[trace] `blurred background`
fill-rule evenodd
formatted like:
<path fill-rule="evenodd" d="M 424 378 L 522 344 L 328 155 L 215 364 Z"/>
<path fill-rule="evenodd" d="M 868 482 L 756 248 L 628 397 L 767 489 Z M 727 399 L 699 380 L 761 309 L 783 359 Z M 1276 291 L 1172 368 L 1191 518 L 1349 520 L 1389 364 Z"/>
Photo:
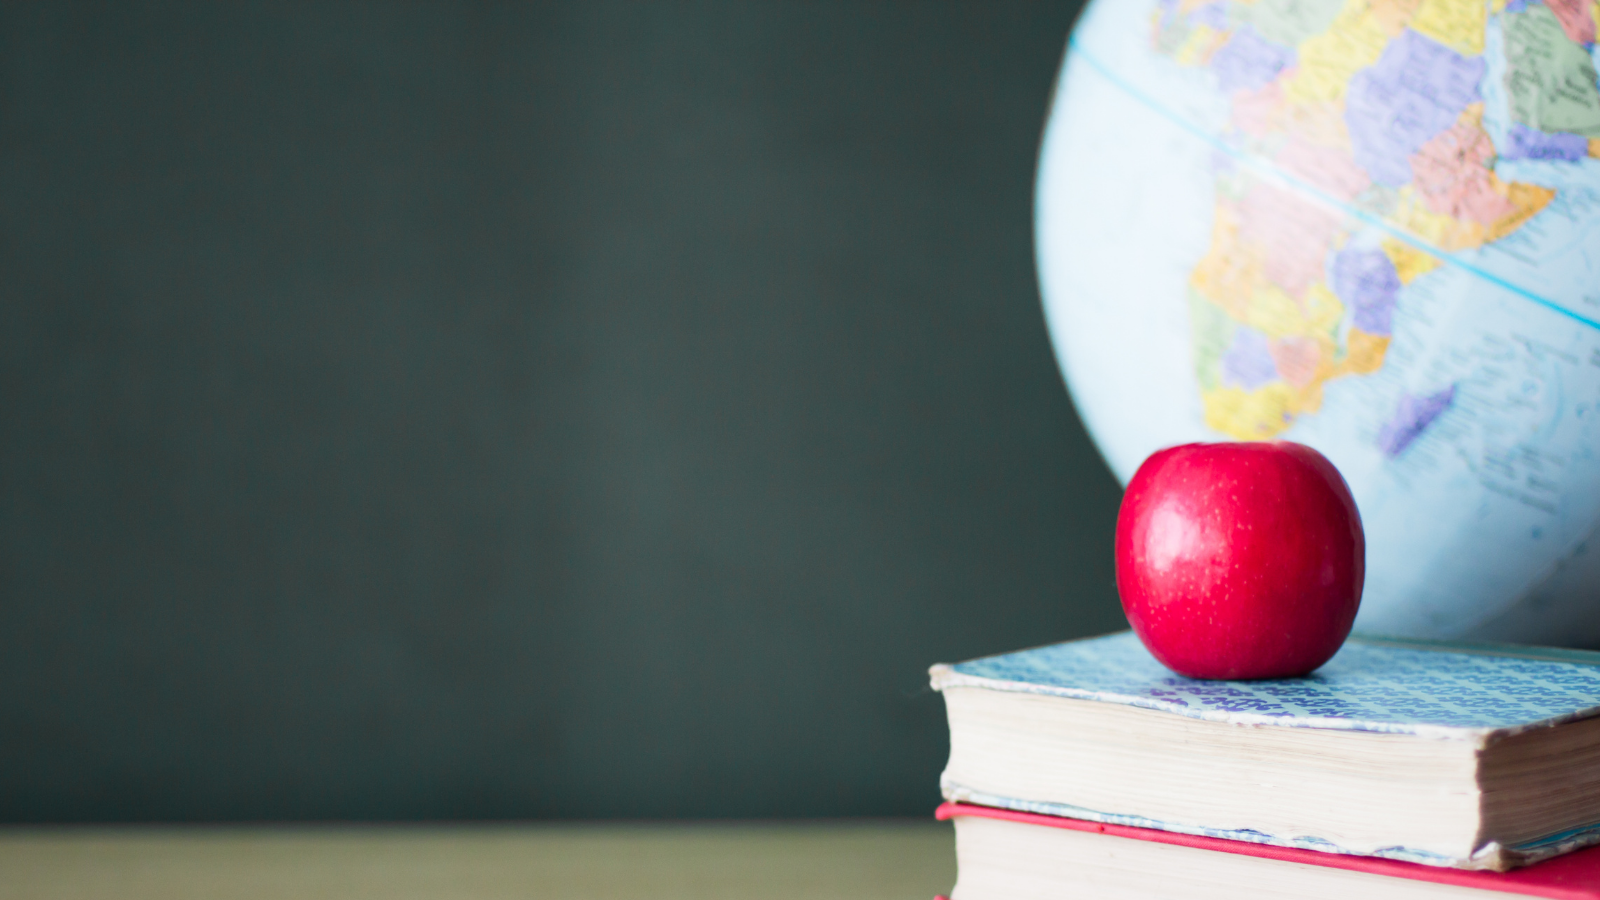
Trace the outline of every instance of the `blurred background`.
<path fill-rule="evenodd" d="M 1077 3 L 568 3 L 4 5 L 0 11 L 0 819 L 6 822 L 874 816 L 931 814 L 946 748 L 941 700 L 925 688 L 929 664 L 1123 628 L 1112 579 L 1111 536 L 1119 489 L 1085 435 L 1055 368 L 1040 310 L 1032 254 L 1032 180 L 1049 91 Z"/>

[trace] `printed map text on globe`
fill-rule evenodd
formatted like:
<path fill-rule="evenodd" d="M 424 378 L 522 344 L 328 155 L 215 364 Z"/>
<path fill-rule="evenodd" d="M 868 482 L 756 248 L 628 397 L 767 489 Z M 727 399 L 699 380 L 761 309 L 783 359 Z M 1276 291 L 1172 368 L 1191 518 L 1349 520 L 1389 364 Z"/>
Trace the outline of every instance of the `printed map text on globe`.
<path fill-rule="evenodd" d="M 1600 88 L 1595 67 L 1600 5 L 1592 0 L 1222 0 L 1098 0 L 1075 31 L 1042 153 L 1038 211 L 1039 263 L 1051 329 L 1075 400 L 1112 467 L 1125 480 L 1150 451 L 1187 440 L 1287 438 L 1316 445 L 1345 472 L 1370 536 L 1368 591 L 1358 629 L 1404 634 L 1570 643 L 1600 641 L 1600 544 L 1588 551 L 1600 516 L 1600 463 L 1594 422 L 1600 397 Z"/>

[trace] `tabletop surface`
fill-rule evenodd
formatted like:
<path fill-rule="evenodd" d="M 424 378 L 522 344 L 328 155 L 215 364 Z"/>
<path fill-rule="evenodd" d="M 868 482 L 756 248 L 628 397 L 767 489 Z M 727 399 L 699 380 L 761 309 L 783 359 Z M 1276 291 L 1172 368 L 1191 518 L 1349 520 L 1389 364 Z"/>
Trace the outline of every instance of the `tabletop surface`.
<path fill-rule="evenodd" d="M 876 821 L 868 822 L 777 823 L 546 824 L 58 827 L 0 829 L 0 900 L 91 897 L 240 900 L 271 898 L 538 898 L 542 899 L 700 898 L 840 898 L 926 900 L 951 888 L 955 873 L 952 831 L 947 823 Z"/>

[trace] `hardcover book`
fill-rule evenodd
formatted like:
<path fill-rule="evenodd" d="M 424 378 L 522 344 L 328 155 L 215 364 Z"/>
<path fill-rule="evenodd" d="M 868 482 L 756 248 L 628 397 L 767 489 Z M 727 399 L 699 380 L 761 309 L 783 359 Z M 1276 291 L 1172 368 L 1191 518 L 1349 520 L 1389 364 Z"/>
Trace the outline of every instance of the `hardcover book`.
<path fill-rule="evenodd" d="M 1198 681 L 1175 675 L 1152 658 L 1131 632 L 1126 632 L 932 668 L 932 684 L 946 697 L 952 751 L 940 785 L 947 800 L 1154 830 L 1448 867 L 1505 870 L 1600 842 L 1600 653 L 1352 638 L 1328 664 L 1305 678 L 1249 682 Z"/>
<path fill-rule="evenodd" d="M 959 878 L 952 900 L 1025 900 L 1080 896 L 1103 898 L 1258 898 L 1398 900 L 1491 900 L 1496 897 L 1538 897 L 1553 900 L 1600 900 L 1600 846 L 1509 872 L 1469 871 L 1360 856 L 1327 853 L 958 804 L 945 803 L 936 817 L 955 821 Z"/>

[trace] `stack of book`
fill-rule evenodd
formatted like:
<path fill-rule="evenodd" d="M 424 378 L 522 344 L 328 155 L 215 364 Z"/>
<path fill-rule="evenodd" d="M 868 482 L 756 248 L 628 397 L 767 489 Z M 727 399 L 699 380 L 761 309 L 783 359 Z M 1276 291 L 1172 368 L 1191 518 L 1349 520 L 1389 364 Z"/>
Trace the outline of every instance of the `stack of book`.
<path fill-rule="evenodd" d="M 955 822 L 959 873 L 952 900 L 1096 897 L 1488 898 L 1499 895 L 1600 900 L 1600 763 L 1600 653 L 1352 638 L 1328 664 L 1306 678 L 1250 682 L 1197 681 L 1174 675 L 1154 660 L 1131 633 L 1123 633 L 932 668 L 932 684 L 946 698 L 952 751 L 940 784 L 946 801 L 937 814 Z"/>

